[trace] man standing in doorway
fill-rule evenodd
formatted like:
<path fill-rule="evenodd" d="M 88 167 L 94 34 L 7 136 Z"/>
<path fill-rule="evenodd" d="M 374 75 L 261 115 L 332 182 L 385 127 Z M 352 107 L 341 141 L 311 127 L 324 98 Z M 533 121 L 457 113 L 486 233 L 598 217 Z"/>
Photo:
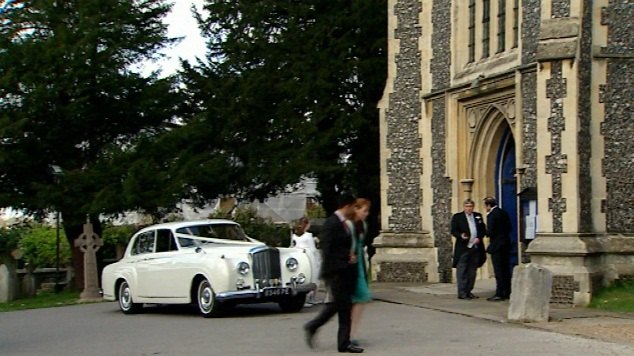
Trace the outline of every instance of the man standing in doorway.
<path fill-rule="evenodd" d="M 491 256 L 492 263 L 494 270 L 496 281 L 496 290 L 495 295 L 486 299 L 490 301 L 501 301 L 509 298 L 511 291 L 510 252 L 510 236 L 512 227 L 510 218 L 507 212 L 498 207 L 495 197 L 487 197 L 483 200 L 487 211 L 487 236 L 491 239 L 487 251 Z"/>
<path fill-rule="evenodd" d="M 351 297 L 355 290 L 357 274 L 357 256 L 351 252 L 352 239 L 345 222 L 353 217 L 355 198 L 348 194 L 342 194 L 338 200 L 338 210 L 325 221 L 320 237 L 320 245 L 323 255 L 323 260 L 320 276 L 324 281 L 333 299 L 332 302 L 328 302 L 316 317 L 304 325 L 306 341 L 310 348 L 314 347 L 314 336 L 317 330 L 337 314 L 339 323 L 338 330 L 337 343 L 339 352 L 360 353 L 365 350 L 350 343 L 352 301 Z"/>
<path fill-rule="evenodd" d="M 474 212 L 474 201 L 470 199 L 466 199 L 463 203 L 463 212 L 454 214 L 451 221 L 451 234 L 457 239 L 454 248 L 453 267 L 457 269 L 457 273 L 458 299 L 471 299 L 478 298 L 472 292 L 475 282 L 477 268 L 481 266 L 484 262 L 485 254 L 483 244 L 483 240 L 485 233 L 485 227 L 481 213 Z"/>

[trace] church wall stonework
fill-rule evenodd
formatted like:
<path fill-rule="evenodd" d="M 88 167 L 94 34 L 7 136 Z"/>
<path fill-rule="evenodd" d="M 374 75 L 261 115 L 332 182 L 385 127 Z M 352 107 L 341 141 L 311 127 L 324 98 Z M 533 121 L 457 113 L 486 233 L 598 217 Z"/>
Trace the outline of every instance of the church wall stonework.
<path fill-rule="evenodd" d="M 522 29 L 521 33 L 522 51 L 522 64 L 529 64 L 535 62 L 537 50 L 538 38 L 540 27 L 540 22 L 541 0 L 522 0 Z"/>
<path fill-rule="evenodd" d="M 541 20 L 542 29 L 559 31 L 559 37 L 550 36 L 551 32 L 541 31 L 540 48 L 566 49 L 561 44 L 575 45 L 576 50 L 570 53 L 538 52 L 540 71 L 545 68 L 546 100 L 549 104 L 548 135 L 538 146 L 547 145 L 545 171 L 538 177 L 546 190 L 553 189 L 548 197 L 538 193 L 538 198 L 543 202 L 548 199 L 547 209 L 553 219 L 543 219 L 548 223 L 540 225 L 540 231 L 528 250 L 532 261 L 543 265 L 553 272 L 553 303 L 586 305 L 599 287 L 630 273 L 628 263 L 634 255 L 634 176 L 630 170 L 634 165 L 634 151 L 626 138 L 634 135 L 634 126 L 631 120 L 634 116 L 634 42 L 632 35 L 634 28 L 634 0 L 606 0 L 604 9 L 594 2 L 574 2 L 550 0 L 550 16 Z M 602 172 L 598 174 L 593 162 L 599 162 Z M 563 187 L 562 175 L 568 180 Z"/>
<path fill-rule="evenodd" d="M 432 91 L 448 88 L 450 84 L 451 52 L 451 34 L 451 1 L 441 0 L 433 0 L 432 17 L 432 24 L 433 28 L 432 39 L 432 45 L 433 57 L 431 61 L 432 87 Z"/>
<path fill-rule="evenodd" d="M 605 120 L 602 127 L 605 140 L 605 157 L 603 161 L 603 168 L 607 183 L 607 197 L 605 208 L 607 228 L 608 232 L 634 233 L 634 175 L 631 170 L 634 165 L 634 147 L 631 143 L 634 132 L 632 121 L 634 115 L 634 59 L 611 59 L 607 65 L 608 88 L 605 94 Z"/>
<path fill-rule="evenodd" d="M 586 193 L 592 191 L 591 157 L 591 142 L 592 138 L 591 134 L 592 124 L 592 28 L 593 24 L 592 17 L 592 6 L 584 6 L 583 14 L 581 23 L 580 56 L 578 63 L 579 69 L 578 110 L 579 125 L 578 140 L 580 144 L 577 147 L 579 159 L 579 194 L 579 232 L 593 232 L 592 215 L 592 194 Z"/>
<path fill-rule="evenodd" d="M 600 99 L 605 105 L 605 116 L 602 128 L 602 133 L 605 139 L 605 156 L 603 162 L 603 170 L 607 183 L 607 198 L 603 208 L 606 215 L 607 232 L 622 233 L 634 233 L 634 175 L 631 170 L 634 165 L 634 146 L 630 144 L 634 133 L 634 125 L 632 121 L 634 117 L 634 35 L 634 1 L 610 0 L 608 7 L 604 8 L 602 15 L 602 25 L 608 25 L 608 46 L 601 48 L 601 55 L 608 57 L 607 70 L 607 82 Z"/>
<path fill-rule="evenodd" d="M 570 15 L 570 1 L 572 0 L 552 0 L 551 7 L 551 13 L 553 18 L 558 18 L 569 17 Z"/>
<path fill-rule="evenodd" d="M 478 7 L 475 41 L 464 24 L 468 3 L 449 0 L 390 0 L 390 77 L 381 103 L 382 151 L 382 205 L 385 209 L 380 244 L 373 262 L 373 272 L 380 281 L 451 282 L 453 239 L 450 234 L 451 215 L 466 195 L 475 198 L 496 191 L 491 176 L 493 169 L 486 165 L 471 165 L 469 161 L 490 162 L 499 146 L 499 133 L 483 134 L 486 125 L 472 125 L 469 110 L 479 105 L 486 106 L 499 96 L 508 94 L 520 106 L 513 110 L 513 120 L 506 116 L 517 145 L 517 191 L 536 187 L 538 232 L 526 251 L 532 261 L 548 268 L 554 274 L 552 303 L 570 305 L 585 305 L 602 284 L 634 274 L 634 197 L 634 146 L 630 144 L 634 129 L 634 0 L 603 0 L 598 2 L 565 0 L 521 0 L 519 46 L 491 56 L 483 56 L 482 8 Z M 507 44 L 516 33 L 507 25 Z M 490 36 L 488 45 L 495 50 L 497 37 Z M 475 60 L 466 58 L 475 47 Z M 485 158 L 471 161 L 469 154 Z"/>
<path fill-rule="evenodd" d="M 390 107 L 386 110 L 387 124 L 387 147 L 391 152 L 390 157 L 387 161 L 387 174 L 389 178 L 389 184 L 387 196 L 388 203 L 391 207 L 391 215 L 388 221 L 388 230 L 394 232 L 416 232 L 421 231 L 420 205 L 421 191 L 420 183 L 421 165 L 419 157 L 421 142 L 418 130 L 418 122 L 421 117 L 420 93 L 421 83 L 420 52 L 418 48 L 418 40 L 421 35 L 421 28 L 418 23 L 418 17 L 423 8 L 419 0 L 400 0 L 395 5 L 395 14 L 397 18 L 396 39 L 400 40 L 399 53 L 395 56 L 396 66 L 396 78 L 394 84 L 394 91 L 390 96 Z"/>
<path fill-rule="evenodd" d="M 551 134 L 551 155 L 546 157 L 546 174 L 550 174 L 552 178 L 552 197 L 549 198 L 548 203 L 549 211 L 551 211 L 553 224 L 552 231 L 558 233 L 563 232 L 563 223 L 562 218 L 563 214 L 566 210 L 566 198 L 562 196 L 562 174 L 567 172 L 568 168 L 567 161 L 567 155 L 562 153 L 562 132 L 566 129 L 564 113 L 563 100 L 567 95 L 566 84 L 567 86 L 567 79 L 562 77 L 562 61 L 558 60 L 553 62 L 551 68 L 551 78 L 546 81 L 546 96 L 550 101 L 550 116 L 548 119 L 548 130 Z"/>
<path fill-rule="evenodd" d="M 382 187 L 382 205 L 386 214 L 382 221 L 382 231 L 375 241 L 376 252 L 372 260 L 372 279 L 382 282 L 412 282 L 437 281 L 436 257 L 429 232 L 423 230 L 421 207 L 424 192 L 421 186 L 422 164 L 421 154 L 422 136 L 419 129 L 422 116 L 422 110 L 420 97 L 422 88 L 420 39 L 423 35 L 423 28 L 420 23 L 423 6 L 422 1 L 412 0 L 392 0 L 388 2 L 390 17 L 388 23 L 388 38 L 393 60 L 388 71 L 388 82 L 384 97 L 378 107 L 385 110 L 381 113 L 383 138 Z M 425 25 L 429 32 L 431 26 Z"/>
<path fill-rule="evenodd" d="M 521 184 L 520 191 L 527 188 L 533 187 L 537 187 L 537 174 L 536 170 L 537 162 L 537 124 L 536 120 L 537 114 L 537 100 L 536 96 L 537 74 L 533 71 L 522 74 L 521 85 L 523 124 L 522 131 L 523 135 L 522 148 L 523 163 L 526 167 Z"/>
<path fill-rule="evenodd" d="M 432 174 L 433 198 L 432 212 L 433 216 L 433 227 L 435 240 L 435 244 L 438 249 L 439 279 L 442 282 L 451 282 L 452 274 L 452 256 L 453 242 L 450 233 L 451 205 L 451 198 L 452 194 L 451 183 L 445 175 L 446 161 L 445 163 L 446 131 L 446 119 L 445 115 L 446 109 L 445 98 L 441 97 L 432 101 L 433 110 L 432 122 L 433 132 L 432 149 L 433 165 L 434 169 Z"/>
<path fill-rule="evenodd" d="M 381 269 L 377 274 L 377 281 L 382 282 L 413 283 L 423 283 L 428 281 L 428 275 L 424 272 L 427 265 L 426 262 L 385 262 L 381 264 Z"/>
<path fill-rule="evenodd" d="M 537 124 L 536 120 L 537 116 L 537 74 L 533 69 L 522 73 L 520 88 L 521 86 L 522 108 L 522 131 L 523 135 L 522 148 L 523 163 L 525 170 L 522 177 L 520 191 L 529 187 L 537 188 Z M 524 0 L 522 3 L 522 20 L 521 35 L 522 50 L 521 57 L 522 65 L 525 66 L 535 63 L 540 27 L 540 21 L 541 1 L 537 0 Z"/>
<path fill-rule="evenodd" d="M 446 139 L 446 98 L 442 96 L 432 101 L 432 146 L 433 168 L 432 176 L 433 196 L 432 214 L 434 223 L 433 227 L 435 244 L 438 249 L 438 265 L 439 281 L 444 282 L 450 282 L 452 277 L 452 254 L 453 244 L 449 224 L 451 217 L 451 183 L 445 175 L 446 169 L 445 155 Z M 432 16 L 433 31 L 432 36 L 432 47 L 433 57 L 431 61 L 432 90 L 444 89 L 450 86 L 451 50 L 451 1 L 433 1 Z"/>

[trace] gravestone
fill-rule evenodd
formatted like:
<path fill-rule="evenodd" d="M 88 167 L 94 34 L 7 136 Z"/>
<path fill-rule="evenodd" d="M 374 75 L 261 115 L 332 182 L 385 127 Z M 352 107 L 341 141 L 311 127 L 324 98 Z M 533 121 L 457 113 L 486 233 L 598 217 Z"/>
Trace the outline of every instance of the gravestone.
<path fill-rule="evenodd" d="M 92 223 L 88 222 L 83 225 L 83 233 L 76 239 L 74 244 L 84 253 L 84 289 L 80 295 L 80 302 L 97 301 L 101 301 L 102 299 L 99 291 L 98 274 L 96 252 L 103 244 L 102 240 L 93 230 Z"/>
<path fill-rule="evenodd" d="M 17 280 L 15 278 L 15 274 L 11 272 L 10 268 L 4 264 L 0 264 L 0 303 L 5 303 L 11 301 L 15 299 L 17 294 L 16 285 Z"/>
<path fill-rule="evenodd" d="M 545 268 L 535 264 L 531 263 L 524 265 L 519 265 L 514 268 L 512 283 L 512 291 L 508 313 L 508 320 L 516 322 L 543 322 L 549 320 L 549 304 L 551 295 L 552 283 L 552 273 Z"/>
<path fill-rule="evenodd" d="M 25 269 L 26 273 L 23 277 L 21 283 L 21 292 L 23 296 L 28 297 L 33 297 L 37 295 L 38 282 L 36 277 L 34 273 L 35 268 L 31 264 L 27 264 Z"/>

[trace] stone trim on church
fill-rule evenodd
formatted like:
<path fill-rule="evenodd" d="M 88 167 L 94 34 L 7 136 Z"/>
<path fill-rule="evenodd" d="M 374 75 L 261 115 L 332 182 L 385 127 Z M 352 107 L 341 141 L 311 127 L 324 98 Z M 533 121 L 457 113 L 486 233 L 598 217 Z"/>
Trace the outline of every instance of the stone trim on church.
<path fill-rule="evenodd" d="M 553 303 L 587 305 L 594 291 L 602 285 L 634 275 L 634 146 L 630 142 L 634 134 L 634 0 L 573 1 L 569 0 L 388 0 L 388 76 L 383 97 L 378 106 L 381 116 L 381 205 L 383 230 L 375 242 L 377 253 L 373 259 L 373 278 L 380 281 L 419 282 L 451 282 L 454 278 L 451 262 L 453 243 L 449 230 L 450 215 L 461 210 L 463 199 L 470 198 L 477 202 L 476 210 L 483 211 L 482 197 L 494 195 L 514 219 L 514 259 L 517 263 L 534 262 L 553 272 Z M 480 271 L 480 278 L 492 277 L 492 268 L 486 264 Z"/>

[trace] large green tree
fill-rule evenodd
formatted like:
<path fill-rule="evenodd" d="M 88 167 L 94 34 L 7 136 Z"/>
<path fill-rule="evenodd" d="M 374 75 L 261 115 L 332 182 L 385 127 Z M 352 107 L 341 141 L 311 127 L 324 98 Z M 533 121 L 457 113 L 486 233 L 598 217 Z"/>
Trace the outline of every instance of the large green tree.
<path fill-rule="evenodd" d="M 65 230 L 70 242 L 81 233 L 81 226 L 88 215 L 99 231 L 98 215 L 102 213 L 116 213 L 129 209 L 141 208 L 150 210 L 174 201 L 171 191 L 161 191 L 163 195 L 144 200 L 138 198 L 136 189 L 143 190 L 145 184 L 154 193 L 152 171 L 144 171 L 139 145 L 160 135 L 169 127 L 177 109 L 178 96 L 172 79 L 158 79 L 156 75 L 141 75 L 143 62 L 155 57 L 159 50 L 170 43 L 162 19 L 171 7 L 165 0 L 41 0 L 17 1 L 11 3 L 0 16 L 0 206 L 8 206 L 34 213 L 42 213 L 53 209 L 61 211 Z M 83 282 L 80 254 L 75 250 L 74 257 L 79 283 Z M 54 175 L 50 166 L 60 167 L 64 175 Z"/>
<path fill-rule="evenodd" d="M 235 1 L 207 0 L 198 20 L 208 44 L 207 61 L 186 66 L 183 73 L 190 97 L 189 102 L 196 111 L 186 129 L 196 132 L 188 158 L 215 167 L 218 161 L 227 162 L 233 167 L 232 174 L 223 174 L 224 179 L 240 188 L 249 198 L 261 198 L 307 175 L 317 177 L 324 204 L 329 212 L 334 210 L 336 192 L 347 189 L 372 199 L 379 207 L 379 124 L 377 104 L 382 94 L 386 75 L 387 15 L 387 1 L 368 0 L 346 1 L 318 0 L 288 1 Z M 190 177 L 204 183 L 203 171 L 199 174 L 191 172 Z"/>

